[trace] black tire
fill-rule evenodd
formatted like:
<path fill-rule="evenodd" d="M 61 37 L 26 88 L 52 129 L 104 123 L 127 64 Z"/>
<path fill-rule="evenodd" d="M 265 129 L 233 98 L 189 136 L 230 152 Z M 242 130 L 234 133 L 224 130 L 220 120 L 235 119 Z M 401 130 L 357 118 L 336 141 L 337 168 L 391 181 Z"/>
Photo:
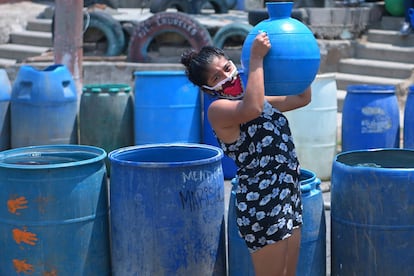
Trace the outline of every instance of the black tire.
<path fill-rule="evenodd" d="M 125 47 L 125 35 L 122 27 L 120 23 L 114 19 L 110 15 L 100 11 L 95 11 L 93 12 L 89 12 L 84 14 L 84 27 L 87 30 L 84 30 L 83 39 L 84 44 L 88 39 L 96 41 L 100 40 L 107 45 L 104 54 L 106 56 L 115 56 L 121 54 Z M 52 19 L 51 29 L 52 35 L 52 43 L 54 40 L 54 36 L 55 14 Z M 84 47 L 83 52 L 84 55 L 91 55 L 89 51 Z"/>
<path fill-rule="evenodd" d="M 90 41 L 104 44 L 107 48 L 103 50 L 103 56 L 116 56 L 121 54 L 124 49 L 125 45 L 125 36 L 123 30 L 122 25 L 110 15 L 104 12 L 98 11 L 94 11 L 89 13 L 90 19 L 83 36 L 84 46 L 85 43 Z M 87 51 L 84 51 L 84 55 L 88 53 Z"/>
<path fill-rule="evenodd" d="M 169 8 L 176 8 L 178 12 L 189 13 L 191 9 L 190 5 L 191 3 L 192 2 L 185 0 L 151 0 L 150 5 L 150 12 L 153 13 L 163 12 Z"/>
<path fill-rule="evenodd" d="M 253 26 L 249 24 L 237 23 L 233 23 L 224 26 L 219 29 L 216 33 L 213 38 L 213 45 L 220 48 L 223 48 L 227 39 L 233 36 L 238 36 L 243 37 L 243 40 L 249 33 L 253 27 Z"/>
<path fill-rule="evenodd" d="M 250 25 L 254 26 L 261 22 L 262 21 L 269 18 L 268 13 L 266 8 L 262 9 L 250 10 L 248 13 L 248 21 Z"/>
<path fill-rule="evenodd" d="M 210 35 L 206 28 L 197 21 L 188 15 L 180 12 L 161 12 L 155 14 L 142 22 L 138 23 L 130 40 L 128 50 L 127 60 L 133 62 L 151 62 L 151 59 L 148 54 L 148 46 L 153 39 L 160 34 L 168 32 L 176 33 L 180 35 L 196 50 L 200 50 L 203 46 L 212 45 L 212 40 Z"/>
<path fill-rule="evenodd" d="M 236 6 L 237 2 L 237 0 L 227 0 L 225 1 L 228 9 L 232 9 Z"/>

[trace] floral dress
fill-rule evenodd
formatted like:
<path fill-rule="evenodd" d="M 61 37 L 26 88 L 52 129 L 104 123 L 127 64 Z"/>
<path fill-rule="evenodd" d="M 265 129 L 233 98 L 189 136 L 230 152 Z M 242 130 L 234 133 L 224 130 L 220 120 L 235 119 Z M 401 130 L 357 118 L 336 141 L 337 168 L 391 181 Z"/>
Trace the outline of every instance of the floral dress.
<path fill-rule="evenodd" d="M 235 161 L 237 167 L 238 187 L 236 191 L 236 206 L 237 222 L 240 234 L 245 241 L 250 252 L 254 252 L 268 244 L 272 244 L 291 236 L 292 230 L 302 224 L 302 206 L 299 182 L 300 168 L 288 123 L 286 117 L 265 100 L 263 113 L 257 118 L 240 126 L 240 136 L 234 143 L 228 144 L 219 141 L 224 152 Z"/>

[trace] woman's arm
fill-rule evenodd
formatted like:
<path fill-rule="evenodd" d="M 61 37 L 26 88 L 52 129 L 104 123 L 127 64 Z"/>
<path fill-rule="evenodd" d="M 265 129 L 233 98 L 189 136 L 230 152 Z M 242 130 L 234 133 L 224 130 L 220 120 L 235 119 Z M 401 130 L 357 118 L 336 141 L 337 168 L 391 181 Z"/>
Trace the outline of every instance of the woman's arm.
<path fill-rule="evenodd" d="M 311 99 L 311 87 L 309 86 L 303 93 L 295 95 L 281 96 L 266 96 L 266 100 L 274 107 L 277 109 L 282 112 L 288 111 L 299 108 L 305 106 L 310 103 Z"/>
<path fill-rule="evenodd" d="M 264 99 L 264 84 L 263 59 L 270 48 L 270 43 L 266 34 L 258 34 L 252 45 L 250 59 L 248 80 L 245 94 L 242 100 L 233 100 L 219 99 L 211 103 L 211 104 L 208 110 L 208 118 L 211 125 L 219 138 L 226 142 L 232 142 L 238 137 L 240 124 L 250 121 L 260 116 L 263 109 Z"/>

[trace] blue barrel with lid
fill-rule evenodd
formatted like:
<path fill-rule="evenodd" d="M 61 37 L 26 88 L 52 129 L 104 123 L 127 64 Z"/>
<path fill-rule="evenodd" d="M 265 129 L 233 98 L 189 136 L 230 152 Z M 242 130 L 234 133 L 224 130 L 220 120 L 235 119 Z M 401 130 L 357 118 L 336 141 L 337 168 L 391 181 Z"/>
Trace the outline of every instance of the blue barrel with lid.
<path fill-rule="evenodd" d="M 55 64 L 42 70 L 26 65 L 21 66 L 12 87 L 11 102 L 11 147 L 14 148 L 34 145 L 57 144 L 75 144 L 78 142 L 77 129 L 77 121 L 78 107 L 76 87 L 71 73 L 65 65 Z"/>
<path fill-rule="evenodd" d="M 11 88 L 11 84 L 7 73 L 5 69 L 0 69 L 0 151 L 5 150 L 10 148 L 10 110 Z"/>
<path fill-rule="evenodd" d="M 201 143 L 201 124 L 202 120 L 201 115 L 201 98 L 199 88 L 189 81 L 184 71 L 166 70 L 168 71 L 139 71 L 134 73 L 135 79 L 134 129 L 135 144 L 138 145 L 156 143 Z"/>
<path fill-rule="evenodd" d="M 399 107 L 394 85 L 374 85 L 364 84 L 362 85 L 349 85 L 347 88 L 347 94 L 344 101 L 342 115 L 342 151 L 360 150 L 378 148 L 399 148 L 400 140 L 400 130 Z"/>
<path fill-rule="evenodd" d="M 111 275 L 110 262 L 108 200 L 106 170 L 104 162 L 106 155 L 105 151 L 95 147 L 75 145 L 44 145 L 40 146 L 23 147 L 0 152 L 0 246 L 1 250 L 0 267 L 0 275 L 34 275 L 38 276 L 51 275 Z"/>

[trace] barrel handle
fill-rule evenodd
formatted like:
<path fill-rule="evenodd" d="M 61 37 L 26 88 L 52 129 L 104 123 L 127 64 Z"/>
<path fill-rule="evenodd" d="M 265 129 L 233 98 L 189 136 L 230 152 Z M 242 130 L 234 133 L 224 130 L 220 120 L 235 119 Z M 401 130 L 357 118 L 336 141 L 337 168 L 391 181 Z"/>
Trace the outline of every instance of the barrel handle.
<path fill-rule="evenodd" d="M 71 81 L 69 80 L 66 80 L 62 81 L 62 86 L 64 87 L 68 87 L 70 85 Z"/>

